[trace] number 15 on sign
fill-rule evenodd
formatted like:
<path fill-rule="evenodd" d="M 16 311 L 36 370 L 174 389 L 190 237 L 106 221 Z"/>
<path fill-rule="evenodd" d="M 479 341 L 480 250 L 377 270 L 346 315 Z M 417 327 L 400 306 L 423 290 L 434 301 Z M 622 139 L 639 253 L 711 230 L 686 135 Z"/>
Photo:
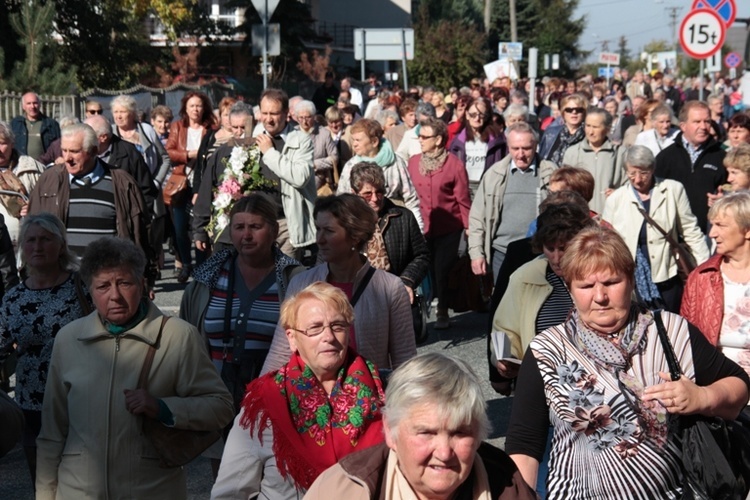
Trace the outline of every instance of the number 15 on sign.
<path fill-rule="evenodd" d="M 690 12 L 684 19 L 680 28 L 680 42 L 682 47 L 686 54 L 696 59 L 706 59 L 719 51 L 724 43 L 726 32 L 724 23 L 715 11 L 707 9 L 698 9 Z"/>

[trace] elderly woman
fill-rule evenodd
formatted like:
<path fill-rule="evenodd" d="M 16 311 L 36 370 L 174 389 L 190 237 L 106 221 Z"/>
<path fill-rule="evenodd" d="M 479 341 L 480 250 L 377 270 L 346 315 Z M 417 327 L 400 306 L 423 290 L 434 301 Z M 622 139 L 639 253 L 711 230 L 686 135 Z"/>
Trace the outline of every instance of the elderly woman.
<path fill-rule="evenodd" d="M 419 199 L 407 171 L 405 160 L 396 154 L 388 140 L 383 137 L 383 132 L 379 123 L 375 120 L 363 119 L 352 125 L 350 131 L 354 156 L 346 163 L 341 173 L 336 194 L 351 193 L 352 189 L 350 181 L 351 170 L 356 165 L 363 162 L 373 162 L 382 168 L 386 183 L 385 196 L 407 207 L 414 215 L 421 229 L 423 223 L 419 207 Z"/>
<path fill-rule="evenodd" d="M 166 148 L 172 161 L 172 173 L 179 173 L 191 178 L 194 169 L 197 165 L 199 149 L 204 136 L 215 127 L 216 122 L 208 96 L 202 92 L 188 91 L 181 100 L 180 119 L 172 123 Z M 174 228 L 176 253 L 175 262 L 175 272 L 179 282 L 184 283 L 188 281 L 191 270 L 191 251 L 190 238 L 188 233 L 189 215 L 187 204 L 191 199 L 190 188 L 186 195 L 174 200 L 169 208 Z"/>
<path fill-rule="evenodd" d="M 623 183 L 623 176 L 622 157 L 624 150 L 610 141 L 607 135 L 611 125 L 612 118 L 610 114 L 601 108 L 591 108 L 585 119 L 585 138 L 567 149 L 563 157 L 563 165 L 586 169 L 594 176 L 595 182 L 594 196 L 589 204 L 590 208 L 598 213 L 603 212 L 606 196 L 609 192 L 620 187 Z"/>
<path fill-rule="evenodd" d="M 636 136 L 635 144 L 645 146 L 650 149 L 654 156 L 658 155 L 661 151 L 669 146 L 674 142 L 674 136 L 680 131 L 676 128 L 672 127 L 672 111 L 670 107 L 661 103 L 651 111 L 648 122 L 649 126 Z"/>
<path fill-rule="evenodd" d="M 84 289 L 77 273 L 77 259 L 68 248 L 66 240 L 66 229 L 60 220 L 52 214 L 44 213 L 25 217 L 19 236 L 19 244 L 26 277 L 24 281 L 7 291 L 0 306 L 0 352 L 15 351 L 17 355 L 15 400 L 23 410 L 26 423 L 23 438 L 23 445 L 33 484 L 36 470 L 36 440 L 41 427 L 41 414 L 44 391 L 54 338 L 62 327 L 92 311 L 91 299 Z"/>
<path fill-rule="evenodd" d="M 630 146 L 624 156 L 627 184 L 614 191 L 607 199 L 602 218 L 621 234 L 636 264 L 635 282 L 637 295 L 650 308 L 664 308 L 676 314 L 679 310 L 684 285 L 678 275 L 678 266 L 669 243 L 659 230 L 646 220 L 639 210 L 644 210 L 654 221 L 676 241 L 684 241 L 688 246 L 692 255 L 699 264 L 706 261 L 710 254 L 704 237 L 691 210 L 683 185 L 676 181 L 654 177 L 655 158 L 645 146 Z"/>
<path fill-rule="evenodd" d="M 521 360 L 531 340 L 538 334 L 550 327 L 564 322 L 573 306 L 570 295 L 562 279 L 560 262 L 570 240 L 583 229 L 595 225 L 587 210 L 570 202 L 547 206 L 538 218 L 538 228 L 531 241 L 533 251 L 542 255 L 522 266 L 512 274 L 506 290 L 495 313 L 492 324 L 493 335 L 498 337 L 510 346 L 510 352 L 503 353 L 504 358 L 513 358 Z M 496 367 L 501 376 L 514 379 L 518 374 L 518 364 L 497 358 L 499 353 L 495 353 Z"/>
<path fill-rule="evenodd" d="M 382 170 L 379 166 L 373 163 L 361 163 L 352 168 L 351 181 L 354 193 L 366 201 L 379 217 L 373 237 L 368 243 L 367 252 L 368 261 L 372 267 L 390 272 L 400 278 L 409 296 L 410 302 L 414 303 L 414 292 L 427 274 L 429 263 L 429 252 L 424 238 L 414 217 L 409 210 L 398 206 L 384 196 L 385 188 L 385 181 Z"/>
<path fill-rule="evenodd" d="M 169 135 L 170 126 L 174 118 L 172 111 L 170 108 L 164 105 L 158 105 L 152 109 L 150 117 L 151 119 L 151 124 L 157 134 L 157 136 L 164 147 L 166 146 Z"/>
<path fill-rule="evenodd" d="M 728 138 L 726 144 L 730 150 L 737 147 L 741 144 L 750 144 L 750 116 L 746 113 L 737 113 L 730 118 L 727 125 L 727 134 Z"/>
<path fill-rule="evenodd" d="M 185 470 L 180 467 L 166 469 L 158 467 L 159 452 L 143 432 L 144 420 L 151 419 L 171 427 L 199 431 L 216 431 L 227 425 L 233 417 L 231 398 L 207 355 L 204 342 L 196 328 L 177 318 L 166 318 L 144 295 L 146 258 L 141 250 L 128 240 L 106 236 L 87 246 L 81 265 L 81 276 L 91 292 L 96 312 L 62 327 L 55 340 L 44 397 L 41 432 L 38 439 L 37 498 L 187 498 Z M 146 388 L 140 387 L 139 376 L 151 346 L 156 350 Z"/>
<path fill-rule="evenodd" d="M 384 415 L 385 443 L 352 454 L 321 474 L 305 496 L 306 500 L 337 498 L 351 500 L 395 500 L 409 498 L 440 500 L 458 499 L 487 500 L 535 499 L 535 495 L 525 484 L 516 467 L 504 452 L 481 441 L 487 437 L 490 425 L 486 413 L 486 404 L 479 381 L 467 362 L 438 353 L 427 353 L 414 358 L 395 371 L 389 379 Z"/>
<path fill-rule="evenodd" d="M 565 164 L 563 157 L 568 148 L 583 141 L 585 136 L 584 129 L 584 120 L 586 116 L 587 100 L 582 94 L 570 94 L 561 98 L 558 105 L 563 124 L 552 124 L 547 127 L 540 141 L 538 152 L 540 159 L 551 161 L 559 166 Z"/>
<path fill-rule="evenodd" d="M 182 298 L 179 317 L 195 326 L 208 342 L 211 358 L 233 396 L 236 410 L 238 410 L 247 384 L 259 375 L 269 349 L 279 317 L 280 306 L 286 296 L 286 291 L 291 277 L 304 269 L 299 263 L 281 252 L 275 242 L 278 235 L 277 206 L 271 198 L 261 194 L 253 194 L 236 201 L 230 213 L 229 232 L 233 247 L 218 251 L 195 271 L 194 281 L 188 285 Z"/>
<path fill-rule="evenodd" d="M 528 122 L 528 107 L 522 104 L 516 103 L 512 103 L 507 107 L 503 113 L 504 122 L 506 127 L 508 127 L 515 123 L 520 122 Z"/>
<path fill-rule="evenodd" d="M 333 171 L 338 162 L 338 152 L 335 144 L 330 134 L 325 132 L 323 127 L 316 123 L 316 107 L 312 101 L 303 100 L 295 105 L 294 114 L 299 129 L 311 137 L 314 149 L 313 158 L 313 163 L 316 181 L 316 187 L 319 196 L 333 194 L 334 182 Z"/>
<path fill-rule="evenodd" d="M 364 254 L 377 226 L 377 216 L 363 199 L 353 194 L 344 194 L 317 199 L 314 211 L 317 234 L 316 241 L 322 263 L 294 277 L 290 282 L 287 293 L 291 295 L 315 281 L 326 281 L 343 290 L 352 302 L 356 314 L 348 344 L 363 356 L 381 368 L 389 369 L 397 367 L 416 354 L 416 347 L 409 298 L 402 281 L 391 273 L 373 268 L 368 262 Z M 279 369 L 288 359 L 290 352 L 282 324 L 278 324 L 269 353 L 262 372 Z"/>
<path fill-rule="evenodd" d="M 469 181 L 473 187 L 478 185 L 483 173 L 490 167 L 506 156 L 507 148 L 505 136 L 492 120 L 492 105 L 488 99 L 480 97 L 471 101 L 468 105 L 463 121 L 464 125 L 462 130 L 458 133 L 449 146 L 448 151 L 456 156 L 461 161 L 465 163 Z"/>
<path fill-rule="evenodd" d="M 29 156 L 21 155 L 15 148 L 15 136 L 9 124 L 0 120 L 0 190 L 14 192 L 18 195 L 8 194 L 0 194 L 0 213 L 4 218 L 13 245 L 17 246 L 21 218 L 26 215 L 28 198 L 38 179 L 44 171 L 44 165 Z"/>
<path fill-rule="evenodd" d="M 292 352 L 291 357 L 284 366 L 252 382 L 227 440 L 219 475 L 212 489 L 211 499 L 265 498 L 297 500 L 321 473 L 352 452 L 379 444 L 383 442 L 381 409 L 384 402 L 384 391 L 376 366 L 349 347 L 349 332 L 354 319 L 354 312 L 345 294 L 333 285 L 323 282 L 314 282 L 283 303 L 280 323 L 284 327 L 287 341 Z"/>
<path fill-rule="evenodd" d="M 739 364 L 746 372 L 750 373 L 750 338 L 746 327 L 750 314 L 747 304 L 750 296 L 750 193 L 745 191 L 728 194 L 716 201 L 709 211 L 709 219 L 712 224 L 709 236 L 716 241 L 716 254 L 693 271 L 688 278 L 682 300 L 680 314 L 693 324 L 705 335 L 709 342 L 721 350 L 723 354 Z"/>
<path fill-rule="evenodd" d="M 728 174 L 727 179 L 729 186 L 724 185 L 719 188 L 723 192 L 735 192 L 750 189 L 750 143 L 740 143 L 727 152 L 723 162 Z"/>
<path fill-rule="evenodd" d="M 420 208 L 424 224 L 424 232 L 429 252 L 430 265 L 434 286 L 434 296 L 438 298 L 437 319 L 434 328 L 443 329 L 450 326 L 448 309 L 447 280 L 448 273 L 457 259 L 459 245 L 468 227 L 468 218 L 471 205 L 467 171 L 463 163 L 454 155 L 446 150 L 448 134 L 447 128 L 441 121 L 432 119 L 422 124 L 419 136 L 423 154 L 410 158 L 408 169 L 420 200 Z"/>
<path fill-rule="evenodd" d="M 745 372 L 712 348 L 700 331 L 678 315 L 661 312 L 666 332 L 684 375 L 677 381 L 672 381 L 652 313 L 633 302 L 635 263 L 626 244 L 615 231 L 596 227 L 583 230 L 569 243 L 561 262 L 562 275 L 572 297 L 574 309 L 565 323 L 545 330 L 532 340 L 521 365 L 506 443 L 506 450 L 516 463 L 528 484 L 535 484 L 538 466 L 543 453 L 550 423 L 553 429 L 550 469 L 547 481 L 548 499 L 589 498 L 613 499 L 626 498 L 680 498 L 682 494 L 682 451 L 670 420 L 677 416 L 697 414 L 734 419 L 747 402 L 750 380 Z"/>

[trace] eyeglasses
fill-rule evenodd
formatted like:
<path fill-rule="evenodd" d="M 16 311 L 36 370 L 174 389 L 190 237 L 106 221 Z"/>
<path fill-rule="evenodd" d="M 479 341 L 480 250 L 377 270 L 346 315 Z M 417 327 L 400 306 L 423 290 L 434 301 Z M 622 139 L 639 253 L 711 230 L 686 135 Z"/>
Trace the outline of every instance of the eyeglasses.
<path fill-rule="evenodd" d="M 93 109 L 87 109 L 85 113 L 93 115 L 97 114 L 101 115 L 103 112 L 102 108 L 97 110 Z"/>
<path fill-rule="evenodd" d="M 564 108 L 563 112 L 574 114 L 582 114 L 585 110 L 585 108 L 581 107 L 577 107 L 573 108 Z"/>
<path fill-rule="evenodd" d="M 472 119 L 475 119 L 482 116 L 482 114 L 478 112 L 467 112 L 467 116 Z"/>
<path fill-rule="evenodd" d="M 327 325 L 315 325 L 303 330 L 295 328 L 290 328 L 293 330 L 303 334 L 308 337 L 312 338 L 317 336 L 323 333 L 326 328 L 330 328 L 331 332 L 334 334 L 343 334 L 348 332 L 350 325 L 345 322 L 334 322 Z"/>
<path fill-rule="evenodd" d="M 425 135 L 418 135 L 418 139 L 422 140 L 426 140 L 431 139 L 437 137 L 436 135 L 427 136 Z"/>
<path fill-rule="evenodd" d="M 359 196 L 364 199 L 367 200 L 371 199 L 374 195 L 377 199 L 380 199 L 384 197 L 384 193 L 379 191 L 362 191 L 364 192 L 359 192 L 358 195 Z"/>

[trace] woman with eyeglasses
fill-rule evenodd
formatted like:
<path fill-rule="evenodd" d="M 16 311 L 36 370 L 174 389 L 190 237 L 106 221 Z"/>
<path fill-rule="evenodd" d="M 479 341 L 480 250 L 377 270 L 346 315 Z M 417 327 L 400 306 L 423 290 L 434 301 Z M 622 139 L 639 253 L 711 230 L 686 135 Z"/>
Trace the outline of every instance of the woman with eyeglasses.
<path fill-rule="evenodd" d="M 507 153 L 506 137 L 492 119 L 493 109 L 489 100 L 480 96 L 469 103 L 464 119 L 464 128 L 453 140 L 448 149 L 453 154 L 465 164 L 471 188 L 476 189 L 483 173 L 491 166 L 504 158 Z"/>
<path fill-rule="evenodd" d="M 468 229 L 471 204 L 468 175 L 465 166 L 461 160 L 445 148 L 448 134 L 446 125 L 439 120 L 431 119 L 422 124 L 419 135 L 422 154 L 412 157 L 408 165 L 409 172 L 420 199 L 420 208 L 424 222 L 424 233 L 429 251 L 431 275 L 433 279 L 434 294 L 438 299 L 437 317 L 435 329 L 449 328 L 447 284 L 448 273 L 457 259 L 460 242 Z"/>
<path fill-rule="evenodd" d="M 376 366 L 352 348 L 350 333 L 355 313 L 344 291 L 328 283 L 318 280 L 287 299 L 282 306 L 280 322 L 286 344 L 291 354 L 279 368 L 250 383 L 239 414 L 227 440 L 218 477 L 211 492 L 211 500 L 259 498 L 286 500 L 299 500 L 322 472 L 351 453 L 383 442 L 382 411 L 385 396 L 383 386 Z"/>
<path fill-rule="evenodd" d="M 703 234 L 698 227 L 696 218 L 691 211 L 683 185 L 676 181 L 654 177 L 655 159 L 651 151 L 644 146 L 634 145 L 629 148 L 624 156 L 627 183 L 612 193 L 606 200 L 602 219 L 610 223 L 622 236 L 635 262 L 635 290 L 641 301 L 651 308 L 662 308 L 678 314 L 684 286 L 678 275 L 678 267 L 669 243 L 659 231 L 645 220 L 639 209 L 643 210 L 676 240 L 684 240 L 698 264 L 707 260 L 710 254 Z"/>
<path fill-rule="evenodd" d="M 562 123 L 549 125 L 541 138 L 539 146 L 539 155 L 540 159 L 551 161 L 559 166 L 563 166 L 563 156 L 568 148 L 582 141 L 585 135 L 583 126 L 586 113 L 587 99 L 581 94 L 570 94 L 560 100 L 559 107 L 561 114 Z"/>
<path fill-rule="evenodd" d="M 349 345 L 380 368 L 395 368 L 416 354 L 416 342 L 409 298 L 401 279 L 390 273 L 371 266 L 365 254 L 369 242 L 374 235 L 377 223 L 377 215 L 359 195 L 349 194 L 317 198 L 314 210 L 315 223 L 317 231 L 316 241 L 322 263 L 293 277 L 286 292 L 291 295 L 317 281 L 325 281 L 342 290 L 352 303 L 356 317 L 349 338 Z M 289 360 L 290 351 L 283 323 L 278 324 L 262 372 L 276 370 Z"/>

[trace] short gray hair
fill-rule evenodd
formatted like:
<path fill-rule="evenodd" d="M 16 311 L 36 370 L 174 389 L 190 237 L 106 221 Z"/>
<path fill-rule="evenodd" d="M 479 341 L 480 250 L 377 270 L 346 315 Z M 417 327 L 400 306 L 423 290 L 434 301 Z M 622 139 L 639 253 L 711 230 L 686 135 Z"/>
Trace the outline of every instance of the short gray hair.
<path fill-rule="evenodd" d="M 724 214 L 727 209 L 731 209 L 734 219 L 741 231 L 745 232 L 750 230 L 750 191 L 736 191 L 738 192 L 728 193 L 714 202 L 708 213 L 708 218 L 711 222 L 718 216 Z"/>
<path fill-rule="evenodd" d="M 315 104 L 311 101 L 307 100 L 300 100 L 294 107 L 293 111 L 295 116 L 301 112 L 308 111 L 313 118 L 317 112 Z"/>
<path fill-rule="evenodd" d="M 80 269 L 80 275 L 86 285 L 90 286 L 95 275 L 104 270 L 123 268 L 130 271 L 135 280 L 142 281 L 145 275 L 146 257 L 142 249 L 129 240 L 111 236 L 107 236 L 94 241 L 87 246 L 83 254 Z"/>
<path fill-rule="evenodd" d="M 67 234 L 66 227 L 58 217 L 51 213 L 47 212 L 41 212 L 37 214 L 30 215 L 24 218 L 19 231 L 19 246 L 23 247 L 28 232 L 31 226 L 37 226 L 51 234 L 62 246 L 62 250 L 58 259 L 58 264 L 61 269 L 67 271 L 74 271 L 78 269 L 78 259 L 70 250 L 67 243 Z"/>
<path fill-rule="evenodd" d="M 652 151 L 647 147 L 640 145 L 633 145 L 626 149 L 624 157 L 624 165 L 637 168 L 639 169 L 653 171 L 655 167 L 655 158 Z"/>
<path fill-rule="evenodd" d="M 72 124 L 61 130 L 61 138 L 72 137 L 83 133 L 83 141 L 82 146 L 85 151 L 90 152 L 98 150 L 98 136 L 92 127 L 84 123 L 79 124 Z"/>
<path fill-rule="evenodd" d="M 528 134 L 532 135 L 535 144 L 539 144 L 539 136 L 538 134 L 531 125 L 524 121 L 515 123 L 508 127 L 505 132 L 507 138 L 511 132 Z"/>
<path fill-rule="evenodd" d="M 424 102 L 420 102 L 417 106 L 415 112 L 417 118 L 424 116 L 434 118 L 436 117 L 436 113 L 435 108 L 431 103 Z"/>
<path fill-rule="evenodd" d="M 588 108 L 586 119 L 590 116 L 594 116 L 598 115 L 603 118 L 603 123 L 608 132 L 612 124 L 613 118 L 611 114 L 604 109 L 592 106 Z"/>
<path fill-rule="evenodd" d="M 91 127 L 94 131 L 97 137 L 101 135 L 106 135 L 110 138 L 113 134 L 112 131 L 112 127 L 110 122 L 107 118 L 102 115 L 93 115 L 85 120 L 85 123 Z"/>
<path fill-rule="evenodd" d="M 114 107 L 120 107 L 125 108 L 128 113 L 132 115 L 133 118 L 136 118 L 137 114 L 137 105 L 136 101 L 131 95 L 117 95 L 111 102 L 110 105 L 110 109 L 114 111 Z"/>
<path fill-rule="evenodd" d="M 489 435 L 490 425 L 486 412 L 486 405 L 479 380 L 467 362 L 460 359 L 433 352 L 419 355 L 409 360 L 394 371 L 389 380 L 386 395 L 386 402 L 383 411 L 385 423 L 394 439 L 398 439 L 398 425 L 416 405 L 433 404 L 438 418 L 447 418 L 451 426 L 459 426 L 469 424 L 477 439 L 482 441 Z"/>
<path fill-rule="evenodd" d="M 78 117 L 71 115 L 64 115 L 66 116 L 62 116 L 59 120 L 59 125 L 61 129 L 65 128 L 70 125 L 80 123 L 80 121 Z"/>
<path fill-rule="evenodd" d="M 652 120 L 659 116 L 667 115 L 671 120 L 673 116 L 673 112 L 671 107 L 665 104 L 660 104 L 653 108 L 650 114 L 650 119 Z"/>
<path fill-rule="evenodd" d="M 385 127 L 386 124 L 389 118 L 393 120 L 396 123 L 398 123 L 399 119 L 398 113 L 391 109 L 383 109 L 377 113 L 375 118 L 377 122 L 382 126 L 380 127 Z"/>
<path fill-rule="evenodd" d="M 509 104 L 503 113 L 503 116 L 506 120 L 513 116 L 522 116 L 524 120 L 528 120 L 528 107 L 524 105 L 515 103 L 515 104 Z"/>
<path fill-rule="evenodd" d="M 236 101 L 231 107 L 229 113 L 229 117 L 242 115 L 245 116 L 253 116 L 252 110 L 245 102 L 241 101 Z"/>
<path fill-rule="evenodd" d="M 0 121 L 0 141 L 14 145 L 15 143 L 15 136 L 9 123 L 4 121 Z"/>

